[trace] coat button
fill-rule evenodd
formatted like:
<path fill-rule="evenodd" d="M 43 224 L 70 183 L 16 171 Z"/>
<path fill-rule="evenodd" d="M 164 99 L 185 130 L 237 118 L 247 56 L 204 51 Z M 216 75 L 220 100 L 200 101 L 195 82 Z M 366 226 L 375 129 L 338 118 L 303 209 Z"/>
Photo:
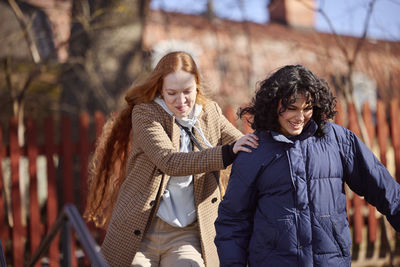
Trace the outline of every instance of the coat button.
<path fill-rule="evenodd" d="M 210 201 L 213 203 L 217 202 L 218 199 L 215 197 Z"/>
<path fill-rule="evenodd" d="M 157 169 L 157 173 L 159 174 L 163 174 L 163 172 L 159 169 Z"/>
<path fill-rule="evenodd" d="M 135 230 L 134 233 L 137 237 L 138 236 L 141 234 L 141 231 L 139 230 Z"/>
<path fill-rule="evenodd" d="M 156 202 L 153 200 L 150 202 L 150 206 L 154 206 Z"/>

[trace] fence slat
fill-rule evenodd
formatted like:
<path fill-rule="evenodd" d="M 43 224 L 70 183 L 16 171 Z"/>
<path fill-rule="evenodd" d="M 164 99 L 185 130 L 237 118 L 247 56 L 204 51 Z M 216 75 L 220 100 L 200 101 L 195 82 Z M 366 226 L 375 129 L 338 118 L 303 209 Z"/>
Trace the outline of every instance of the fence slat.
<path fill-rule="evenodd" d="M 345 126 L 344 111 L 345 113 L 343 106 L 342 102 L 344 101 L 340 100 L 337 102 L 336 109 L 337 113 L 335 117 L 335 123 L 344 127 L 347 127 Z"/>
<path fill-rule="evenodd" d="M 90 148 L 89 133 L 89 116 L 87 112 L 80 114 L 79 121 L 79 156 L 80 168 L 80 172 L 81 204 L 81 213 L 86 207 L 86 202 L 88 186 L 88 168 Z"/>
<path fill-rule="evenodd" d="M 356 244 L 360 244 L 362 241 L 362 231 L 364 224 L 362 209 L 364 205 L 364 200 L 360 198 L 360 196 L 355 193 L 354 192 L 353 199 L 353 203 L 354 211 L 353 215 L 354 225 L 354 239 Z M 356 109 L 353 103 L 349 103 L 347 106 L 348 109 L 349 129 L 359 136 L 361 135 L 361 131 L 358 123 Z"/>
<path fill-rule="evenodd" d="M 368 102 L 364 102 L 366 103 L 363 106 L 363 112 L 362 112 L 365 125 L 367 130 L 369 141 L 371 145 L 370 149 L 372 150 L 375 137 L 375 128 L 374 123 L 372 119 L 372 114 Z M 376 216 L 376 208 L 368 203 L 368 236 L 369 242 L 375 242 L 377 239 L 377 234 L 378 222 Z"/>
<path fill-rule="evenodd" d="M 97 141 L 99 137 L 100 137 L 106 120 L 104 114 L 98 111 L 96 111 L 94 115 L 95 119 L 95 137 L 96 141 Z"/>
<path fill-rule="evenodd" d="M 29 211 L 30 249 L 31 254 L 37 249 L 40 243 L 43 230 L 43 226 L 40 220 L 40 209 L 38 195 L 37 163 L 38 153 L 38 148 L 36 138 L 36 128 L 34 124 L 31 120 L 27 120 L 27 132 L 26 136 L 27 142 L 27 151 L 29 166 Z M 39 262 L 36 266 L 40 266 Z"/>
<path fill-rule="evenodd" d="M 25 233 L 24 228 L 22 224 L 22 216 L 21 212 L 22 207 L 19 177 L 19 170 L 20 150 L 18 142 L 18 122 L 16 118 L 11 118 L 10 123 L 10 152 L 11 174 L 11 198 L 13 221 L 12 237 L 13 257 L 13 266 L 18 267 L 22 267 L 24 262 L 23 261 L 23 257 L 20 256 L 24 254 L 24 241 Z"/>
<path fill-rule="evenodd" d="M 396 98 L 390 102 L 390 117 L 391 127 L 392 145 L 394 150 L 395 172 L 395 177 L 396 181 L 400 183 L 400 122 L 399 115 L 400 117 L 399 108 L 399 100 L 400 99 Z M 396 241 L 397 245 L 400 244 L 400 236 L 396 234 Z"/>
<path fill-rule="evenodd" d="M 81 205 L 82 214 L 86 207 L 86 202 L 88 186 L 88 169 L 90 149 L 89 126 L 89 122 L 90 120 L 88 112 L 83 112 L 79 117 L 79 155 L 80 171 Z M 89 264 L 87 256 L 86 258 L 85 256 L 84 261 L 85 264 Z M 92 232 L 95 229 L 91 229 Z M 89 225 L 89 227 L 93 227 Z"/>
<path fill-rule="evenodd" d="M 6 148 L 3 144 L 2 137 L 2 131 L 0 127 L 0 239 L 3 240 L 2 245 L 5 252 L 5 247 L 4 242 L 5 240 L 9 240 L 9 231 L 7 219 L 6 207 L 5 194 L 2 193 L 5 192 L 4 185 L 4 181 L 2 165 L 3 158 L 5 157 L 6 153 Z"/>
<path fill-rule="evenodd" d="M 387 140 L 389 139 L 389 135 L 388 124 L 386 118 L 386 105 L 380 100 L 378 100 L 377 103 L 377 134 L 378 144 L 380 151 L 380 160 L 387 168 L 387 159 L 386 155 L 387 151 Z"/>
<path fill-rule="evenodd" d="M 47 211 L 47 229 L 50 229 L 55 222 L 58 214 L 58 206 L 56 180 L 56 173 L 54 163 L 54 154 L 56 150 L 54 140 L 54 126 L 53 119 L 50 117 L 45 119 L 45 148 L 46 156 L 47 176 L 48 188 Z M 60 255 L 59 250 L 59 234 L 53 241 L 49 249 L 49 266 L 59 266 L 60 264 L 59 259 Z"/>
<path fill-rule="evenodd" d="M 73 171 L 73 150 L 72 129 L 72 125 L 71 120 L 68 116 L 64 115 L 61 120 L 61 139 L 60 150 L 62 166 L 63 195 L 63 204 L 70 203 L 74 204 L 74 198 L 75 187 Z M 73 253 L 76 249 L 76 243 L 74 238 L 70 238 L 71 250 Z M 72 267 L 77 267 L 77 261 L 76 257 L 72 257 L 71 262 L 70 261 Z M 73 236 L 73 230 L 69 233 Z M 75 255 L 74 252 L 72 255 Z"/>
<path fill-rule="evenodd" d="M 400 182 L 400 136 L 399 105 L 399 100 L 397 99 L 392 99 L 390 103 L 390 115 L 391 129 L 392 143 L 394 151 L 395 161 L 395 176 L 397 181 Z"/>
<path fill-rule="evenodd" d="M 63 195 L 64 203 L 70 203 L 74 204 L 74 193 L 75 189 L 74 185 L 73 168 L 73 150 L 72 131 L 72 127 L 71 120 L 68 116 L 64 115 L 61 121 L 61 139 L 62 141 L 60 146 L 61 148 L 62 175 L 63 186 L 64 190 L 63 191 Z"/>
<path fill-rule="evenodd" d="M 106 119 L 103 113 L 102 113 L 98 111 L 94 113 L 95 125 L 95 138 L 96 142 L 100 137 L 102 133 L 103 128 L 106 121 Z M 105 235 L 105 230 L 101 228 L 96 228 L 96 230 L 98 234 L 98 242 L 101 243 L 103 242 Z M 95 227 L 93 223 L 90 223 L 89 226 L 91 230 L 95 229 Z M 92 151 L 94 150 L 94 146 L 91 150 Z"/>

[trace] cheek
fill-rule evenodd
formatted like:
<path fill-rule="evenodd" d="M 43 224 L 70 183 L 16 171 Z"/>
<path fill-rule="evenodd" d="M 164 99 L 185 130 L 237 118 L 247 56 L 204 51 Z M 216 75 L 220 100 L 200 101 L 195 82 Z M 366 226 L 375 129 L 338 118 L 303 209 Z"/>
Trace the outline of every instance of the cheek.
<path fill-rule="evenodd" d="M 197 94 L 196 90 L 195 92 L 189 95 L 189 98 L 191 103 L 195 103 L 197 95 Z"/>
<path fill-rule="evenodd" d="M 284 127 L 285 123 L 285 121 L 286 123 L 288 119 L 286 118 L 286 114 L 282 113 L 283 114 L 278 115 L 278 122 L 281 127 Z"/>
<path fill-rule="evenodd" d="M 307 121 L 311 119 L 313 114 L 313 113 L 312 109 L 311 111 L 305 114 L 305 118 Z"/>
<path fill-rule="evenodd" d="M 172 96 L 165 94 L 164 96 L 164 100 L 167 105 L 171 105 L 173 104 L 175 99 L 174 96 Z"/>
<path fill-rule="evenodd" d="M 279 118 L 279 120 L 285 120 L 289 118 L 290 118 L 291 115 L 289 111 L 287 109 L 286 111 L 282 112 L 284 113 L 278 114 Z"/>

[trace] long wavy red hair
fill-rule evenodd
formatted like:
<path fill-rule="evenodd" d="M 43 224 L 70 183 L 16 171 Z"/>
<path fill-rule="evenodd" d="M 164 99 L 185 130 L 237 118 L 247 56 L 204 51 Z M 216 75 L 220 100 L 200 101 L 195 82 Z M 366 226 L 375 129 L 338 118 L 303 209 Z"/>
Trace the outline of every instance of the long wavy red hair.
<path fill-rule="evenodd" d="M 109 221 L 113 207 L 117 198 L 119 189 L 124 181 L 126 175 L 125 171 L 128 157 L 131 149 L 131 136 L 134 132 L 131 126 L 131 115 L 134 105 L 146 102 L 151 102 L 161 91 L 164 77 L 169 74 L 179 70 L 183 70 L 194 75 L 197 86 L 197 93 L 196 102 L 200 104 L 204 104 L 209 100 L 205 96 L 202 89 L 200 74 L 196 65 L 192 57 L 185 52 L 178 51 L 166 54 L 158 63 L 154 69 L 141 84 L 131 86 L 125 95 L 126 105 L 117 115 L 108 119 L 103 129 L 102 134 L 98 140 L 96 146 L 91 162 L 90 169 L 89 189 L 86 209 L 84 213 L 84 218 L 89 221 L 93 221 L 98 227 L 106 227 Z"/>

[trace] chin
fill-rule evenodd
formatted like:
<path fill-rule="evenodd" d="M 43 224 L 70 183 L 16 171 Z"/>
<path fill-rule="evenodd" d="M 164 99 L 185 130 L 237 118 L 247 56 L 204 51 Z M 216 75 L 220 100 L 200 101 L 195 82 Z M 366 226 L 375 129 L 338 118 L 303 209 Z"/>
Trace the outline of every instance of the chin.
<path fill-rule="evenodd" d="M 296 136 L 300 134 L 301 134 L 302 130 L 301 128 L 301 130 L 291 131 L 289 132 L 291 136 Z"/>

